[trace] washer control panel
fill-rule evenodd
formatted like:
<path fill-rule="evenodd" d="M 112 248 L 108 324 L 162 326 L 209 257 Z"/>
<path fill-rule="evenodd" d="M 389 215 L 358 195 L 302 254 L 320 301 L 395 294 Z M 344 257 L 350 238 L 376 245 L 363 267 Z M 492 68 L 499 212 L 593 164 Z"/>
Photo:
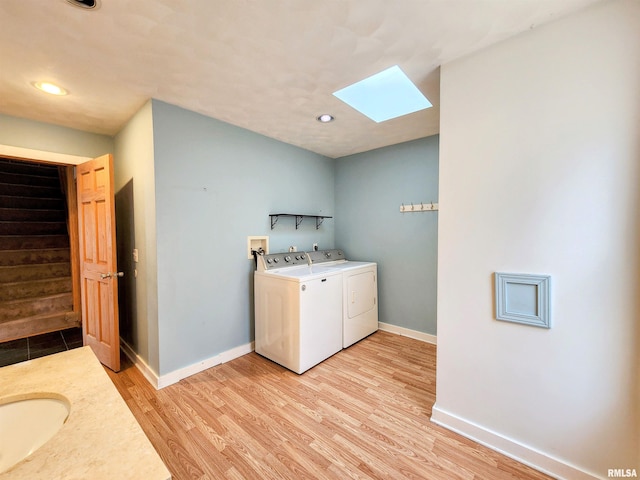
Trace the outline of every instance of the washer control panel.
<path fill-rule="evenodd" d="M 289 252 L 285 253 L 277 253 L 258 256 L 258 271 L 264 271 L 291 266 L 309 265 L 308 255 L 304 252 Z"/>

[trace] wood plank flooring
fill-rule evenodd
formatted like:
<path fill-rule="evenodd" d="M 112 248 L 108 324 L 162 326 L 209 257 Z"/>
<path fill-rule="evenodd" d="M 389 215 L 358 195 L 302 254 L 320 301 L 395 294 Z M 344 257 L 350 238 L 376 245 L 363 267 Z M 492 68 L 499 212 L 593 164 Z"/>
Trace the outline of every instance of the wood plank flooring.
<path fill-rule="evenodd" d="M 253 353 L 205 371 L 158 391 L 151 387 L 137 369 L 126 362 L 119 374 L 106 370 L 175 479 L 289 479 L 293 480 L 310 479 L 550 479 L 547 476 L 430 422 L 431 408 L 435 400 L 435 378 L 436 346 L 385 332 L 378 332 L 302 374 L 297 375 Z"/>

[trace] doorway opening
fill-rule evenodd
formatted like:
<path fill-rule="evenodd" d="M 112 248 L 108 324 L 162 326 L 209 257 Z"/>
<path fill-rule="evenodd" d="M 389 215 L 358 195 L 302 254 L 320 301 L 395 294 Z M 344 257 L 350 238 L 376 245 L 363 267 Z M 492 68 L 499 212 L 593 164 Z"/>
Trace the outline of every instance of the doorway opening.
<path fill-rule="evenodd" d="M 42 356 L 82 345 L 81 309 L 78 261 L 77 204 L 72 166 L 62 165 L 4 157 L 0 158 L 0 366 Z"/>

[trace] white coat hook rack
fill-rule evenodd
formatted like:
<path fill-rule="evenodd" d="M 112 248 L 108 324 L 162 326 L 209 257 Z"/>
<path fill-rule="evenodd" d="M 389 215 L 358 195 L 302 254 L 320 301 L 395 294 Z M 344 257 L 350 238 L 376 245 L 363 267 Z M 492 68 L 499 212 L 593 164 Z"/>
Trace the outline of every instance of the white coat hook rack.
<path fill-rule="evenodd" d="M 439 210 L 438 203 L 430 202 L 427 203 L 421 202 L 418 204 L 411 203 L 406 206 L 403 202 L 400 207 L 400 212 L 403 213 L 422 212 L 431 211 L 435 211 Z"/>

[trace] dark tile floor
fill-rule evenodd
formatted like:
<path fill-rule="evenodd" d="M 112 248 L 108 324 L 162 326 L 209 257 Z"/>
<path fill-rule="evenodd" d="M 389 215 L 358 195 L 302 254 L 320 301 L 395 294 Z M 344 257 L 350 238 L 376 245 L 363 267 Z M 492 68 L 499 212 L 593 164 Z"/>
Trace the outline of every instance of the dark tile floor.
<path fill-rule="evenodd" d="M 53 354 L 80 347 L 83 345 L 82 332 L 82 328 L 72 328 L 66 330 L 44 334 L 23 339 L 0 343 L 0 367 Z"/>

